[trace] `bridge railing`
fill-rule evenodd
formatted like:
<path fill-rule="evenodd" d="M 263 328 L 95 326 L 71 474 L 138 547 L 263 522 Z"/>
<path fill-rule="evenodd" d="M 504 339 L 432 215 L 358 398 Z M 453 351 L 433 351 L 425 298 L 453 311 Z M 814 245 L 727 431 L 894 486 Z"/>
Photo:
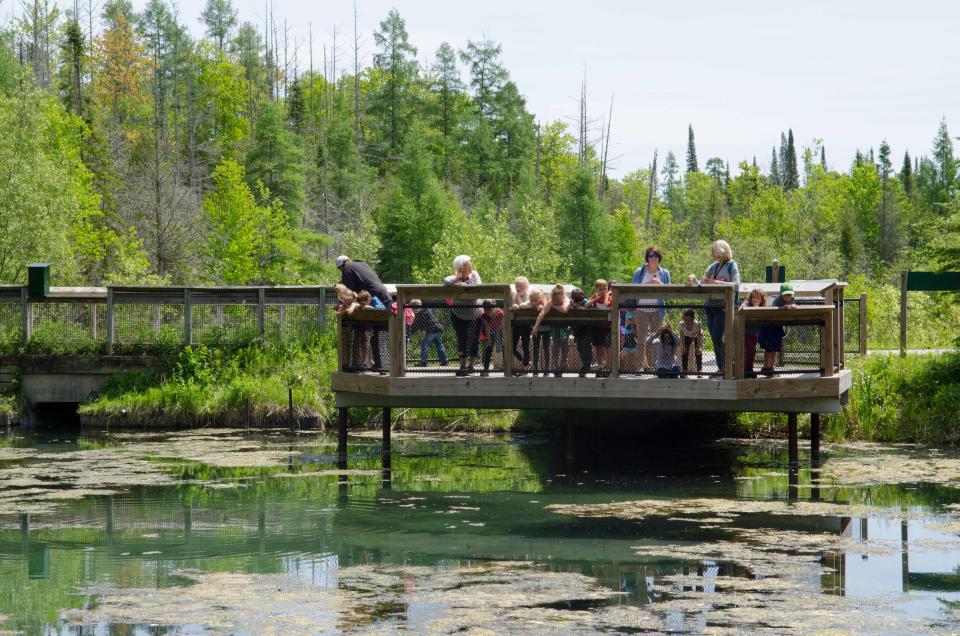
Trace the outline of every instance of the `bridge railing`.
<path fill-rule="evenodd" d="M 102 288 L 53 288 L 47 298 L 28 298 L 25 286 L 0 286 L 0 354 L 11 354 L 20 351 L 55 354 L 146 354 L 172 350 L 183 345 L 203 343 L 212 346 L 233 346 L 257 340 L 307 341 L 326 329 L 333 301 L 333 288 L 318 286 L 278 287 L 152 287 L 120 286 Z"/>

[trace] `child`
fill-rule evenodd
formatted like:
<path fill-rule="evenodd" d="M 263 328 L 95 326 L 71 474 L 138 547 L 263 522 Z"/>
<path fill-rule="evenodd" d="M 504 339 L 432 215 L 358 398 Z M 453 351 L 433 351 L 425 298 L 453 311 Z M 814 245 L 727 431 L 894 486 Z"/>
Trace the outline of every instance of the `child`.
<path fill-rule="evenodd" d="M 448 362 L 448 357 L 442 340 L 443 328 L 432 309 L 423 307 L 420 299 L 411 299 L 410 304 L 414 311 L 414 318 L 410 328 L 411 334 L 421 331 L 425 332 L 420 345 L 420 357 L 419 362 L 420 366 L 427 366 L 429 348 L 432 343 L 436 350 L 441 366 L 446 366 Z"/>
<path fill-rule="evenodd" d="M 760 346 L 764 349 L 764 364 L 759 373 L 769 376 L 773 375 L 777 356 L 782 350 L 782 342 L 786 332 L 783 326 L 766 326 L 760 328 L 759 339 Z M 792 283 L 783 283 L 780 287 L 780 295 L 773 300 L 772 307 L 790 310 L 797 308 Z"/>
<path fill-rule="evenodd" d="M 591 331 L 592 344 L 595 349 L 593 358 L 598 361 L 597 378 L 606 375 L 604 371 L 609 359 L 609 350 L 611 343 L 611 328 L 609 322 L 594 327 Z M 587 307 L 596 309 L 609 310 L 612 304 L 612 295 L 609 284 L 603 279 L 598 279 L 595 283 L 594 293 L 588 301 Z"/>
<path fill-rule="evenodd" d="M 744 351 L 744 369 L 745 377 L 750 378 L 756 377 L 754 370 L 754 362 L 756 354 L 756 348 L 759 338 L 761 328 L 748 323 L 744 335 L 745 350 Z M 761 288 L 754 288 L 741 306 L 741 309 L 752 307 L 762 307 L 766 306 L 766 298 Z"/>
<path fill-rule="evenodd" d="M 533 350 L 533 374 L 536 378 L 540 369 L 540 363 L 543 359 L 543 368 L 545 373 L 550 364 L 549 345 L 549 326 L 544 325 L 535 331 L 531 325 L 531 330 Z M 542 290 L 538 288 L 534 288 L 530 290 L 528 300 L 526 303 L 519 305 L 519 309 L 534 309 L 538 311 L 542 310 L 546 304 L 546 296 Z"/>
<path fill-rule="evenodd" d="M 702 326 L 695 318 L 695 310 L 689 307 L 682 313 L 683 318 L 679 326 L 679 333 L 682 340 L 681 345 L 681 358 L 683 371 L 689 373 L 693 371 L 691 353 L 695 356 L 696 372 L 702 373 L 702 355 L 703 333 Z"/>
<path fill-rule="evenodd" d="M 620 354 L 620 361 L 621 369 L 623 373 L 634 373 L 638 371 L 637 341 L 634 320 L 634 314 L 632 310 L 622 310 L 621 313 L 620 327 L 622 344 L 622 351 Z"/>
<path fill-rule="evenodd" d="M 553 357 L 559 370 L 554 372 L 555 377 L 561 377 L 566 367 L 566 360 L 568 351 L 567 332 L 567 326 L 549 326 L 548 341 L 550 345 L 550 352 L 547 358 L 547 367 L 549 367 L 549 358 Z M 562 285 L 558 284 L 551 290 L 550 299 L 543 307 L 534 324 L 533 332 L 537 333 L 545 316 L 552 310 L 565 313 L 569 310 L 569 301 Z M 545 377 L 548 372 L 544 372 Z"/>
<path fill-rule="evenodd" d="M 530 343 L 532 331 L 531 325 L 515 324 L 512 330 L 512 353 L 522 367 L 527 367 L 530 362 Z M 518 276 L 515 280 L 514 286 L 515 290 L 512 299 L 512 305 L 513 309 L 525 308 L 529 301 L 530 293 L 529 281 L 526 277 Z M 518 342 L 521 344 L 522 354 L 516 350 Z M 523 371 L 517 370 L 514 375 L 520 375 Z"/>
<path fill-rule="evenodd" d="M 484 344 L 483 358 L 483 370 L 480 375 L 484 377 L 488 376 L 493 352 L 495 348 L 499 351 L 503 351 L 503 325 L 504 313 L 503 309 L 496 307 L 495 302 L 491 300 L 484 300 L 482 306 L 480 341 Z"/>
<path fill-rule="evenodd" d="M 582 324 L 573 326 L 573 334 L 580 361 L 580 366 L 579 377 L 585 377 L 591 367 L 593 359 L 593 334 L 596 328 L 592 325 L 588 325 Z M 570 311 L 577 311 L 588 307 L 588 300 L 585 296 L 584 292 L 578 288 L 575 288 L 571 291 L 569 307 Z"/>
<path fill-rule="evenodd" d="M 343 316 L 352 314 L 357 300 L 357 294 L 350 290 L 343 284 L 337 284 L 334 289 L 338 300 L 338 304 L 335 310 L 337 316 L 342 318 Z"/>
<path fill-rule="evenodd" d="M 654 354 L 654 367 L 658 378 L 679 378 L 680 370 L 676 356 L 679 340 L 669 324 L 667 322 L 646 339 L 646 344 L 650 346 Z"/>

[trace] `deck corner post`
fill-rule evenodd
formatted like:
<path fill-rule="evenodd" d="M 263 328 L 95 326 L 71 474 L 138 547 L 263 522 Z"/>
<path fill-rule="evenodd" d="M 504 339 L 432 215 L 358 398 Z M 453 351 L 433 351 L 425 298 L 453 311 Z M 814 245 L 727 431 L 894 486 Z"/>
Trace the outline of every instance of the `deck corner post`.
<path fill-rule="evenodd" d="M 787 414 L 788 456 L 788 461 L 791 466 L 796 466 L 798 463 L 798 441 L 797 414 L 793 412 Z"/>
<path fill-rule="evenodd" d="M 610 358 L 610 378 L 618 378 L 620 373 L 620 290 L 618 285 L 614 285 L 612 291 L 612 300 L 610 310 L 611 335 Z"/>
<path fill-rule="evenodd" d="M 734 293 L 734 287 L 731 285 L 725 287 L 725 314 L 724 337 L 724 368 L 719 370 L 723 373 L 723 379 L 734 379 L 734 364 L 736 355 L 734 334 L 735 310 L 736 299 Z"/>
<path fill-rule="evenodd" d="M 502 329 L 503 370 L 505 378 L 513 376 L 513 366 L 515 349 L 513 345 L 512 316 L 513 315 L 512 306 L 513 299 L 510 285 L 505 285 L 503 297 L 504 306 L 503 310 L 504 314 Z"/>
<path fill-rule="evenodd" d="M 391 377 L 404 377 L 406 369 L 406 324 L 405 307 L 407 299 L 404 290 L 398 287 L 396 293 L 396 299 L 397 311 L 395 316 L 391 316 L 388 326 L 389 357 L 390 363 L 389 368 Z"/>

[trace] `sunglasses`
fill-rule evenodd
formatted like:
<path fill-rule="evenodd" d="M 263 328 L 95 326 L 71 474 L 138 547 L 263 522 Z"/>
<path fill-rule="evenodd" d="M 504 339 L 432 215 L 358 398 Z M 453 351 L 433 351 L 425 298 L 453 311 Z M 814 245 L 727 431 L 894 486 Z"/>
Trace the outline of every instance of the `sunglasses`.
<path fill-rule="evenodd" d="M 647 257 L 647 261 L 648 260 L 655 258 L 659 260 L 660 258 L 661 260 L 661 256 L 659 253 L 655 252 L 651 252 Z"/>

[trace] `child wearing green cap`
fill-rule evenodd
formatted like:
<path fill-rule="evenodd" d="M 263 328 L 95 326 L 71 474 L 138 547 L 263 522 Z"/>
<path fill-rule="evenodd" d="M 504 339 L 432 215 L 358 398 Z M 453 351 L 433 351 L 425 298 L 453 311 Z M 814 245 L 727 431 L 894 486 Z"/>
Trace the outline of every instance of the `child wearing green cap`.
<path fill-rule="evenodd" d="M 777 356 L 782 350 L 782 342 L 786 332 L 783 326 L 766 326 L 760 328 L 759 339 L 759 344 L 764 350 L 764 363 L 759 373 L 770 376 L 773 374 Z M 797 308 L 793 287 L 790 283 L 783 283 L 780 287 L 780 295 L 771 302 L 772 307 L 791 310 Z"/>

